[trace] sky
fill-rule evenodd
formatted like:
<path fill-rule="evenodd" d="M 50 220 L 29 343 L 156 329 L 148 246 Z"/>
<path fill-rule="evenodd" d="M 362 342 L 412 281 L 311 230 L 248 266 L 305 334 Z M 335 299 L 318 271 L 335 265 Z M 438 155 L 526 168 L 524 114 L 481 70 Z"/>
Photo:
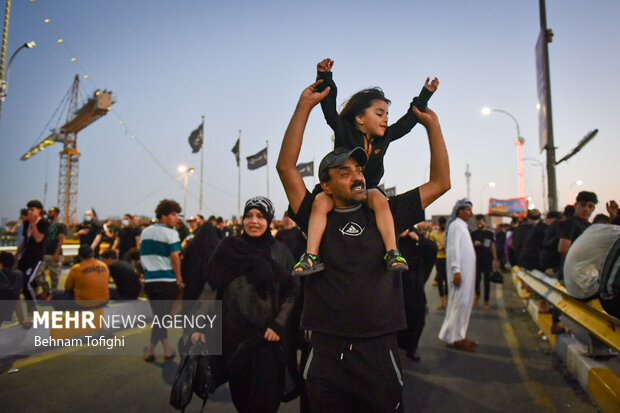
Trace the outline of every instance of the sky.
<path fill-rule="evenodd" d="M 427 76 L 438 76 L 441 85 L 428 105 L 438 114 L 449 154 L 452 188 L 426 209 L 426 216 L 449 213 L 456 200 L 467 196 L 466 165 L 471 171 L 470 197 L 478 213 L 490 198 L 517 198 L 518 188 L 515 122 L 503 113 L 481 114 L 482 106 L 508 111 L 518 120 L 524 143 L 525 171 L 525 188 L 536 207 L 544 211 L 542 169 L 535 161 L 545 163 L 545 153 L 539 151 L 535 46 L 540 30 L 539 1 L 461 0 L 411 1 L 337 1 L 328 5 L 302 1 L 231 1 L 19 0 L 13 1 L 8 39 L 7 57 L 25 42 L 35 40 L 36 48 L 20 50 L 10 69 L 9 87 L 0 122 L 0 218 L 12 220 L 31 198 L 43 200 L 46 208 L 56 204 L 60 146 L 56 144 L 24 162 L 19 157 L 66 120 L 67 110 L 59 107 L 78 73 L 80 77 L 80 107 L 97 88 L 113 91 L 113 110 L 77 135 L 80 154 L 78 216 L 93 206 L 101 217 L 117 217 L 127 212 L 151 217 L 158 201 L 169 197 L 184 205 L 183 175 L 176 170 L 181 163 L 197 170 L 188 180 L 187 215 L 199 214 L 200 154 L 192 154 L 186 139 L 205 116 L 203 214 L 227 217 L 238 213 L 238 191 L 242 203 L 254 195 L 267 195 L 274 201 L 277 217 L 283 214 L 288 203 L 275 169 L 280 144 L 301 90 L 314 81 L 317 62 L 328 56 L 336 61 L 333 70 L 338 89 L 338 105 L 363 87 L 380 86 L 391 101 L 390 120 L 395 122 L 406 110 L 412 97 L 418 94 Z M 557 160 L 570 151 L 590 130 L 599 129 L 598 135 L 578 155 L 556 167 L 559 207 L 569 203 L 569 189 L 596 191 L 600 201 L 595 213 L 605 212 L 605 201 L 620 198 L 613 176 L 620 147 L 617 102 L 619 92 L 620 1 L 547 0 L 547 25 L 555 35 L 549 49 L 554 134 Z M 391 145 L 385 158 L 384 184 L 402 193 L 427 181 L 430 155 L 425 129 L 419 124 L 411 133 Z M 331 131 L 317 106 L 309 119 L 299 162 L 319 161 L 332 148 Z M 245 159 L 268 144 L 269 166 L 249 172 Z M 241 170 L 237 168 L 232 150 L 241 130 Z M 309 189 L 316 181 L 316 175 L 304 179 Z"/>

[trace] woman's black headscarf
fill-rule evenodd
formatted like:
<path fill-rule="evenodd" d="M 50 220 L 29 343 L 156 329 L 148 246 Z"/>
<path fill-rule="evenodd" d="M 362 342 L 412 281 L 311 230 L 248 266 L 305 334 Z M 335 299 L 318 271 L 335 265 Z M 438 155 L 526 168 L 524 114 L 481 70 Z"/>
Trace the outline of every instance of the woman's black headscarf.
<path fill-rule="evenodd" d="M 245 276 L 249 282 L 255 285 L 265 280 L 290 281 L 290 273 L 271 258 L 271 248 L 275 241 L 269 229 L 269 225 L 274 215 L 273 205 L 270 200 L 264 197 L 255 197 L 247 201 L 244 210 L 244 218 L 252 208 L 260 210 L 267 221 L 267 227 L 264 233 L 258 237 L 251 237 L 244 231 L 241 236 L 228 237 L 222 240 L 216 249 L 209 263 L 207 274 L 207 282 L 216 290 L 224 288 L 236 277 Z"/>

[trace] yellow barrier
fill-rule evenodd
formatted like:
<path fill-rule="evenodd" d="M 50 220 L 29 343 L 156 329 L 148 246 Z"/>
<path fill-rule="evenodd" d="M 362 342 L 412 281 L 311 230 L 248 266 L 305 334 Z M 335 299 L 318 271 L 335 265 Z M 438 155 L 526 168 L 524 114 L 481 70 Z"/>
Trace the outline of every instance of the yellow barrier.
<path fill-rule="evenodd" d="M 593 306 L 573 298 L 568 295 L 565 288 L 556 280 L 536 272 L 527 272 L 517 267 L 513 270 L 522 281 L 538 294 L 554 305 L 561 311 L 586 329 L 603 343 L 616 351 L 620 351 L 620 320 L 610 316 L 603 312 L 597 300 L 593 300 Z M 555 284 L 550 285 L 551 281 Z"/>
<path fill-rule="evenodd" d="M 539 271 L 526 271 L 514 266 L 513 273 L 515 282 L 520 279 L 522 285 L 526 286 L 528 290 L 535 292 L 577 323 L 589 333 L 591 344 L 594 338 L 616 352 L 620 350 L 620 320 L 610 316 L 602 310 L 598 299 L 583 302 L 570 297 L 563 285 L 556 280 Z M 616 413 L 620 411 L 620 379 L 614 371 L 594 358 L 589 357 L 583 350 L 583 344 L 575 344 L 577 339 L 551 334 L 551 315 L 537 313 L 532 315 L 566 365 L 568 370 L 579 382 L 582 387 L 590 397 L 604 413 Z M 519 290 L 522 299 L 529 295 L 522 286 Z M 536 304 L 536 300 L 530 300 L 529 305 L 530 311 Z"/>

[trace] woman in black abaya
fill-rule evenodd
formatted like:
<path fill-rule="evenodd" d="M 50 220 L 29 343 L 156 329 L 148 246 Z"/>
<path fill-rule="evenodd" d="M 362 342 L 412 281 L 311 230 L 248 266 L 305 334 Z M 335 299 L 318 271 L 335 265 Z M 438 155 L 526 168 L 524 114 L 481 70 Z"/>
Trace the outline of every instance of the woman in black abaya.
<path fill-rule="evenodd" d="M 266 197 L 256 197 L 246 201 L 243 218 L 243 235 L 224 238 L 213 253 L 207 269 L 207 286 L 216 291 L 218 299 L 222 300 L 223 319 L 222 324 L 222 365 L 228 380 L 233 403 L 239 412 L 276 412 L 281 401 L 291 394 L 294 372 L 287 370 L 287 366 L 294 366 L 295 360 L 291 360 L 292 351 L 287 346 L 289 334 L 287 330 L 296 328 L 290 324 L 299 289 L 291 275 L 294 259 L 286 246 L 273 238 L 269 230 L 269 226 L 274 216 L 273 204 Z M 204 340 L 204 335 L 196 331 L 192 336 L 192 341 Z"/>

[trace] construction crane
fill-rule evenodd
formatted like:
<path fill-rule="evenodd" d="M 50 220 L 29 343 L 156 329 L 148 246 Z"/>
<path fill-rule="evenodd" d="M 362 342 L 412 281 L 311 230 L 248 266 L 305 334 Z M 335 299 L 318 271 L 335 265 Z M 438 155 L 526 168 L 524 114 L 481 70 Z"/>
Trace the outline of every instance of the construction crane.
<path fill-rule="evenodd" d="M 107 113 L 112 108 L 112 92 L 96 90 L 93 95 L 82 107 L 78 109 L 79 76 L 76 74 L 71 91 L 71 97 L 69 102 L 66 123 L 59 128 L 54 129 L 50 135 L 32 147 L 21 157 L 22 161 L 28 160 L 46 147 L 58 142 L 63 144 L 63 149 L 60 153 L 60 161 L 58 187 L 58 206 L 66 224 L 77 224 L 77 203 L 79 175 L 79 158 L 81 154 L 77 150 L 77 133 Z"/>

